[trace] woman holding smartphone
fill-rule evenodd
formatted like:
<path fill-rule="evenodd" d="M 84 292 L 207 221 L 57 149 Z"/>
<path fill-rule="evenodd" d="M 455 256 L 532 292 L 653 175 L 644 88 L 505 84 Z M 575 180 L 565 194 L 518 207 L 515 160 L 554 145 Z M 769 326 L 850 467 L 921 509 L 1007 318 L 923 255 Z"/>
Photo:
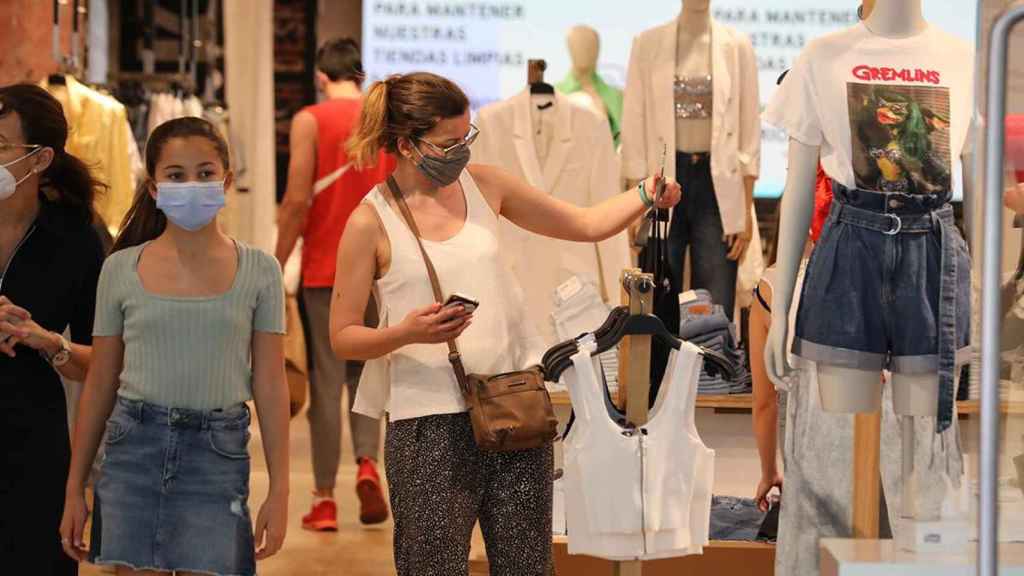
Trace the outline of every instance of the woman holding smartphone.
<path fill-rule="evenodd" d="M 475 444 L 470 420 L 447 356 L 446 340 L 458 337 L 466 372 L 497 373 L 523 368 L 529 362 L 517 288 L 503 267 L 497 233 L 500 216 L 534 233 L 569 241 L 596 242 L 613 236 L 655 204 L 656 178 L 594 207 L 583 208 L 560 201 L 494 167 L 470 164 L 470 146 L 478 131 L 470 123 L 468 98 L 452 81 L 429 73 L 412 73 L 374 83 L 364 104 L 359 129 L 349 143 L 349 156 L 365 164 L 383 148 L 399 158 L 393 178 L 408 205 L 444 290 L 480 300 L 471 313 L 462 302 L 443 307 L 435 302 L 421 254 L 387 184 L 376 187 L 352 214 L 340 244 L 331 318 L 332 345 L 341 358 L 368 360 L 387 357 L 387 384 L 360 388 L 356 409 L 375 417 L 388 413 L 385 461 L 395 523 L 394 552 L 398 576 L 417 574 L 466 574 L 472 526 L 480 520 L 492 575 L 548 575 L 550 564 L 552 446 L 513 452 L 482 452 Z M 362 314 L 372 289 L 380 298 L 382 321 L 379 328 L 364 327 Z M 679 185 L 669 182 L 656 205 L 669 208 L 680 200 Z"/>

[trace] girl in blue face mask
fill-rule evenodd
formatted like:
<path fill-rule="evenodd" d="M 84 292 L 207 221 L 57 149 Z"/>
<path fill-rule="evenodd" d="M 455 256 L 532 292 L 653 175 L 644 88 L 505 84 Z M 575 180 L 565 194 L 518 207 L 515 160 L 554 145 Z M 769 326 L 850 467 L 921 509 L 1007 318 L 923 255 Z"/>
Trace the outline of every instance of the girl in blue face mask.
<path fill-rule="evenodd" d="M 256 560 L 273 555 L 282 545 L 286 528 L 288 484 L 288 399 L 283 360 L 284 307 L 281 271 L 274 257 L 225 236 L 216 225 L 216 215 L 224 205 L 224 189 L 232 184 L 227 145 L 211 124 L 197 118 L 182 118 L 161 125 L 151 134 L 145 154 L 149 179 L 142 183 L 99 279 L 92 362 L 76 426 L 61 538 L 65 551 L 75 558 L 118 567 L 118 575 L 158 572 L 254 575 Z M 255 400 L 270 477 L 270 490 L 253 523 L 249 507 L 249 400 Z M 82 487 L 101 440 L 104 447 L 90 547 L 86 550 L 82 534 L 87 514 Z"/>

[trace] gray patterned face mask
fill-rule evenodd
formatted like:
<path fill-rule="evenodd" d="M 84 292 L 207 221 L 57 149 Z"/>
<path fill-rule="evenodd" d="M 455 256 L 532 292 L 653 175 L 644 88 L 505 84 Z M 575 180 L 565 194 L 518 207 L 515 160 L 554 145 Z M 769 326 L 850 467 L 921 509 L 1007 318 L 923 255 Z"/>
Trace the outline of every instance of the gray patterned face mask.
<path fill-rule="evenodd" d="M 425 155 L 414 147 L 420 158 L 416 165 L 422 174 L 439 187 L 443 187 L 454 183 L 459 177 L 469 162 L 471 155 L 471 150 L 467 144 L 459 144 L 441 157 Z"/>

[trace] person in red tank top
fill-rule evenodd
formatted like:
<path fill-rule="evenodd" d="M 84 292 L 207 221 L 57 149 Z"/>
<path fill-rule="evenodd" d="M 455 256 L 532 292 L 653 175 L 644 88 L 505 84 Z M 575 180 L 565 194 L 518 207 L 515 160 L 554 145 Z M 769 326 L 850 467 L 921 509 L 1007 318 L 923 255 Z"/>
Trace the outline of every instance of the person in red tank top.
<path fill-rule="evenodd" d="M 360 501 L 360 520 L 368 525 L 385 521 L 389 514 L 376 468 L 379 450 L 380 421 L 351 411 L 363 363 L 338 359 L 331 349 L 329 327 L 331 291 L 334 281 L 338 246 L 348 218 L 367 193 L 393 170 L 395 162 L 388 154 L 381 154 L 375 166 L 356 170 L 345 153 L 345 143 L 356 128 L 362 107 L 361 86 L 364 76 L 358 43 L 345 37 L 326 42 L 317 53 L 316 83 L 325 98 L 321 103 L 303 109 L 293 118 L 290 136 L 290 156 L 286 194 L 280 207 L 276 256 L 283 268 L 298 241 L 302 237 L 302 284 L 300 304 L 309 352 L 310 372 L 309 415 L 315 487 L 312 511 L 303 518 L 303 528 L 319 531 L 337 529 L 337 508 L 334 498 L 335 480 L 340 460 L 342 385 L 347 386 L 350 432 L 358 465 L 356 492 Z M 375 323 L 376 307 L 372 301 L 366 312 Z"/>

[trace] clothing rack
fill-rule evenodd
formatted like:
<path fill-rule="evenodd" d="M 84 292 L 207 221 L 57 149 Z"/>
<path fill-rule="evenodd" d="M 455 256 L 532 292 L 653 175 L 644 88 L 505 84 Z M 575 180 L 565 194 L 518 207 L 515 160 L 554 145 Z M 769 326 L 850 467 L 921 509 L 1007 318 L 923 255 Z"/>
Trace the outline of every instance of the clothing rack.
<path fill-rule="evenodd" d="M 193 78 L 189 73 L 155 73 L 123 71 L 109 74 L 110 83 L 115 84 L 123 81 L 132 82 L 138 82 L 144 86 L 165 89 L 173 89 L 176 85 L 181 87 L 187 91 L 195 91 L 195 86 Z"/>
<path fill-rule="evenodd" d="M 82 4 L 81 0 L 73 0 L 72 14 L 70 54 L 65 53 L 62 45 L 61 0 L 53 0 L 52 57 L 57 66 L 55 73 L 49 75 L 49 84 L 65 84 L 65 75 L 71 74 L 77 77 L 81 76 L 82 68 L 80 40 L 82 36 L 79 31 L 81 16 L 86 10 Z"/>
<path fill-rule="evenodd" d="M 627 422 L 635 426 L 640 427 L 647 423 L 649 410 L 651 335 L 632 335 L 625 338 L 621 344 L 620 353 L 619 395 L 620 403 L 624 401 Z M 643 272 L 637 268 L 623 270 L 622 277 L 623 298 L 631 314 L 650 314 L 653 307 L 654 281 L 653 274 Z M 639 560 L 615 562 L 612 573 L 616 576 L 641 576 L 643 562 Z"/>

